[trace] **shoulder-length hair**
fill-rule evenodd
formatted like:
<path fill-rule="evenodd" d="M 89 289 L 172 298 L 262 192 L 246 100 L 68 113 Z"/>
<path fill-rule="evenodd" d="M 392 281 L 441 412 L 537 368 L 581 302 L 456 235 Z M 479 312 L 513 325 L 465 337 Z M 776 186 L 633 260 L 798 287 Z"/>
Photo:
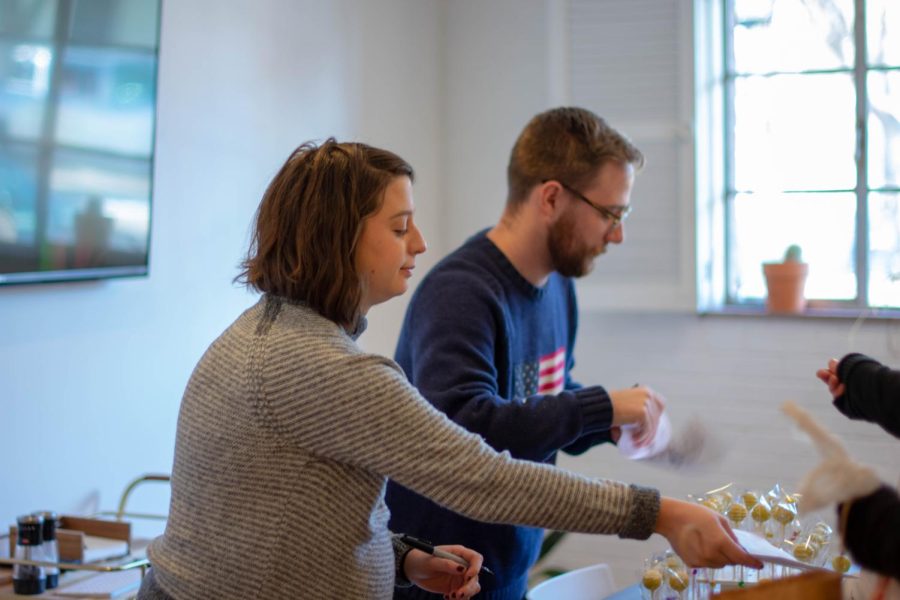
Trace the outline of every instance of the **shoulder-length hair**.
<path fill-rule="evenodd" d="M 410 165 L 394 153 L 359 143 L 339 143 L 332 137 L 318 146 L 311 142 L 304 143 L 293 152 L 268 186 L 256 214 L 254 231 L 249 251 L 236 280 L 256 290 L 306 304 L 327 318 L 343 325 L 353 325 L 357 319 L 362 290 L 354 258 L 365 219 L 379 210 L 383 201 L 385 189 L 394 178 L 404 176 L 414 179 L 414 172 Z"/>

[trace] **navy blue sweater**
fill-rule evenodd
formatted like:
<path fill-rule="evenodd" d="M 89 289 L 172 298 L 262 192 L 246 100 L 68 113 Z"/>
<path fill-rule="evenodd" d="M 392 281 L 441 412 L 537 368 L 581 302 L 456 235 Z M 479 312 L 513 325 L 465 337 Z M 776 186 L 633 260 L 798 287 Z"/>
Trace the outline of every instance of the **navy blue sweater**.
<path fill-rule="evenodd" d="M 493 448 L 527 460 L 554 463 L 558 449 L 577 454 L 610 439 L 612 408 L 608 394 L 601 386 L 581 387 L 570 379 L 577 324 L 577 308 L 573 281 L 554 272 L 540 289 L 526 281 L 482 231 L 440 262 L 419 285 L 408 307 L 395 357 L 411 381 L 429 401 L 462 426 L 481 435 Z M 440 544 L 462 544 L 481 552 L 496 576 L 482 575 L 480 598 L 487 600 L 521 600 L 526 592 L 528 572 L 537 558 L 543 535 L 542 529 L 477 522 L 454 513 L 390 481 L 386 498 L 391 511 L 390 530 L 410 534 Z M 394 598 L 435 598 L 418 588 L 396 589 Z"/>

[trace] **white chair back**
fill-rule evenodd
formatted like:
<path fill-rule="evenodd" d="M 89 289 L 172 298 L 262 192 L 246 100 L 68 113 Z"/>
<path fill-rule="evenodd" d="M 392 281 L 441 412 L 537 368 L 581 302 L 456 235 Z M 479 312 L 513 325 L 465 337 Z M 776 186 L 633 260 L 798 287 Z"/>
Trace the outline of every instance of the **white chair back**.
<path fill-rule="evenodd" d="M 526 595 L 526 600 L 602 600 L 615 591 L 615 586 L 611 570 L 607 564 L 597 564 L 568 572 L 544 581 L 533 587 Z"/>

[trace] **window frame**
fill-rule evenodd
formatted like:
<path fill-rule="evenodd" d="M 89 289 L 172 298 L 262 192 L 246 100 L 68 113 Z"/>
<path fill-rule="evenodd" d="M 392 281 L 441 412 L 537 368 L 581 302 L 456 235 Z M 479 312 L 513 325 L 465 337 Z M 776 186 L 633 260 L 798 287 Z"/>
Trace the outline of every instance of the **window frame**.
<path fill-rule="evenodd" d="M 733 254 L 733 206 L 737 194 L 734 164 L 735 82 L 742 77 L 759 74 L 738 73 L 734 66 L 733 10 L 736 0 L 695 0 L 695 65 L 696 180 L 697 250 L 697 304 L 699 312 L 762 312 L 764 299 L 740 299 L 735 294 Z M 856 97 L 854 121 L 856 130 L 855 143 L 856 180 L 854 189 L 846 190 L 856 196 L 855 244 L 853 258 L 856 277 L 856 297 L 850 300 L 811 299 L 807 315 L 855 315 L 864 312 L 876 312 L 900 318 L 900 307 L 874 307 L 869 304 L 869 193 L 900 193 L 900 186 L 887 185 L 874 187 L 868 185 L 868 93 L 867 82 L 869 73 L 899 71 L 900 66 L 868 65 L 866 31 L 866 0 L 854 0 L 853 36 L 855 52 L 852 68 L 805 70 L 796 74 L 847 73 L 852 75 Z"/>

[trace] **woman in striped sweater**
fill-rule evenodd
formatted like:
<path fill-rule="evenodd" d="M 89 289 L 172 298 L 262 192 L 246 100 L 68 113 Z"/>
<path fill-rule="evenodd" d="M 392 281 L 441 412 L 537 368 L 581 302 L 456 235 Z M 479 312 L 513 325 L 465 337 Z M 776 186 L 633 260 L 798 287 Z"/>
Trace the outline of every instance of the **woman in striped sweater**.
<path fill-rule="evenodd" d="M 271 183 L 259 205 L 253 242 L 240 279 L 264 295 L 211 344 L 195 369 L 184 393 L 178 422 L 169 518 L 165 533 L 150 545 L 152 567 L 138 598 L 391 598 L 393 586 L 406 580 L 449 597 L 464 598 L 478 592 L 479 555 L 461 547 L 447 547 L 473 563 L 463 573 L 445 572 L 456 566 L 392 543 L 384 497 L 388 477 L 448 508 L 479 520 L 647 539 L 653 532 L 663 534 L 689 565 L 717 567 L 734 563 L 760 567 L 737 543 L 725 519 L 701 506 L 661 497 L 657 490 L 613 481 L 590 479 L 551 466 L 516 460 L 487 446 L 479 437 L 455 425 L 420 396 L 392 360 L 364 352 L 357 344 L 370 308 L 406 291 L 417 257 L 427 246 L 413 219 L 412 168 L 395 154 L 358 143 L 339 143 L 330 138 L 320 146 L 305 144 L 294 151 Z"/>

